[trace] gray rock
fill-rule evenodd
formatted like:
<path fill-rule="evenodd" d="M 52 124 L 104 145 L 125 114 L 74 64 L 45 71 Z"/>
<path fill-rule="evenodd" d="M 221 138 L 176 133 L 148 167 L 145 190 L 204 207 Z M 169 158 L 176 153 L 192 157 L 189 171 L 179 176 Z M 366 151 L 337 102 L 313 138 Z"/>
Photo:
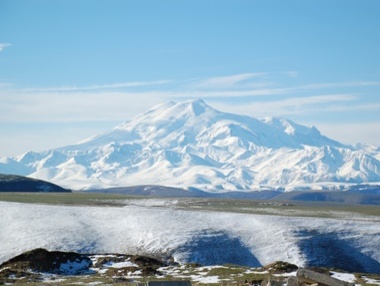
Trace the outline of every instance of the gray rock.
<path fill-rule="evenodd" d="M 314 284 L 318 283 L 318 285 L 333 286 L 354 286 L 355 284 L 343 281 L 340 280 L 321 273 L 318 273 L 307 269 L 299 268 L 297 272 L 297 277 L 299 281 L 308 283 L 309 284 Z"/>

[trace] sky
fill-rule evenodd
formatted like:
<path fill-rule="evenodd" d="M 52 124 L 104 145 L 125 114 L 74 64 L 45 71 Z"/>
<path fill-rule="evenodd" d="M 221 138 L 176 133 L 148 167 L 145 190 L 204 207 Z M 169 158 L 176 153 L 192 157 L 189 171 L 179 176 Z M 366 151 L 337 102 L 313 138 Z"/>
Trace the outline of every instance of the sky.
<path fill-rule="evenodd" d="M 161 0 L 0 0 L 0 156 L 14 156 L 30 151 L 41 151 L 75 143 L 93 135 L 103 133 L 162 102 L 201 98 L 209 105 L 221 111 L 243 114 L 258 118 L 269 116 L 286 118 L 308 126 L 314 125 L 325 135 L 347 144 L 362 143 L 380 145 L 380 0 L 207 0 L 177 1 Z"/>

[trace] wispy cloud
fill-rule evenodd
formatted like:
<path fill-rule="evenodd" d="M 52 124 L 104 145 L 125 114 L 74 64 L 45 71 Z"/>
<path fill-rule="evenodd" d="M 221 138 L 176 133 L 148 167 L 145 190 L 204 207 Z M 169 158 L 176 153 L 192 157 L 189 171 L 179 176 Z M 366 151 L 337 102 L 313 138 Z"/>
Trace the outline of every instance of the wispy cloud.
<path fill-rule="evenodd" d="M 31 92 L 9 91 L 0 92 L 0 122 L 72 122 L 95 121 L 124 121 L 140 113 L 165 100 L 167 94 L 159 92 L 132 92 L 110 91 L 80 91 L 62 92 L 58 91 L 54 92 Z"/>
<path fill-rule="evenodd" d="M 228 109 L 234 112 L 243 113 L 257 117 L 270 116 L 275 116 L 280 117 L 292 115 L 297 115 L 314 113 L 322 111 L 327 112 L 342 111 L 342 108 L 350 108 L 351 110 L 361 108 L 367 108 L 370 106 L 353 106 L 350 104 L 358 98 L 354 95 L 350 94 L 328 94 L 330 95 L 325 95 L 301 97 L 293 97 L 279 100 L 261 101 L 257 100 L 250 103 L 226 104 L 222 102 L 216 102 L 215 105 L 222 109 Z"/>
<path fill-rule="evenodd" d="M 0 52 L 1 52 L 6 48 L 12 45 L 9 43 L 0 43 Z"/>
<path fill-rule="evenodd" d="M 116 89 L 138 87 L 161 85 L 167 84 L 171 82 L 170 80 L 160 80 L 156 81 L 146 81 L 128 82 L 116 83 L 99 85 L 81 86 L 68 86 L 54 87 L 32 88 L 28 88 L 22 89 L 22 91 L 31 92 L 65 92 L 88 91 L 105 90 Z"/>
<path fill-rule="evenodd" d="M 358 87 L 375 86 L 379 86 L 380 82 L 376 81 L 351 81 L 349 82 L 341 82 L 325 83 L 321 83 L 304 85 L 299 87 L 299 89 L 320 89 L 331 88 L 350 87 Z"/>
<path fill-rule="evenodd" d="M 255 89 L 233 90 L 209 90 L 211 91 L 203 90 L 188 90 L 181 92 L 173 93 L 173 98 L 177 99 L 184 98 L 202 98 L 206 100 L 211 99 L 215 100 L 215 98 L 219 98 L 221 100 L 228 98 L 251 97 L 255 97 L 275 95 L 282 95 L 290 93 L 291 89 L 285 88 L 259 88 Z"/>
<path fill-rule="evenodd" d="M 267 75 L 267 73 L 242 73 L 244 74 L 239 74 L 227 76 L 217 77 L 213 77 L 206 79 L 200 80 L 196 82 L 193 83 L 193 87 L 198 88 L 205 88 L 210 89 L 214 88 L 218 89 L 223 88 L 230 88 L 254 78 L 262 77 Z"/>
<path fill-rule="evenodd" d="M 353 88 L 363 87 L 380 86 L 380 81 L 357 81 L 339 82 L 317 83 L 306 84 L 287 86 L 282 86 L 278 83 L 269 81 L 270 78 L 279 76 L 283 78 L 298 78 L 298 72 L 294 71 L 284 71 L 286 72 L 268 73 L 247 73 L 221 77 L 213 77 L 206 79 L 198 79 L 191 81 L 190 88 L 187 86 L 185 97 L 191 96 L 205 98 L 227 98 L 231 97 L 235 98 L 240 97 L 254 97 L 274 95 L 291 95 L 297 93 L 301 93 L 305 94 L 318 91 L 335 88 L 336 89 Z"/>
<path fill-rule="evenodd" d="M 128 82 L 77 87 L 71 86 L 40 88 L 26 88 L 20 89 L 5 84 L 0 86 L 0 120 L 9 122 L 34 121 L 53 121 L 60 122 L 116 120 L 123 121 L 145 111 L 154 105 L 169 100 L 178 100 L 194 98 L 202 98 L 220 110 L 231 112 L 248 114 L 254 116 L 282 116 L 306 114 L 315 114 L 319 112 L 337 112 L 350 110 L 375 110 L 379 108 L 379 104 L 360 102 L 360 94 L 346 92 L 343 88 L 341 93 L 328 93 L 320 95 L 319 92 L 330 87 L 345 87 L 378 85 L 378 82 L 357 81 L 338 83 L 311 84 L 290 87 L 264 88 L 258 85 L 256 89 L 245 85 L 245 81 L 257 78 L 266 77 L 265 73 L 252 73 L 248 74 L 241 74 L 225 77 L 214 77 L 204 80 L 192 81 L 194 84 L 192 88 L 188 88 L 188 82 L 179 82 L 167 80 Z M 239 86 L 242 82 L 244 89 L 228 88 L 221 89 L 219 83 L 223 83 L 229 86 Z M 213 84 L 217 88 L 203 88 L 203 86 L 211 87 Z M 139 87 L 150 87 L 145 89 Z"/>

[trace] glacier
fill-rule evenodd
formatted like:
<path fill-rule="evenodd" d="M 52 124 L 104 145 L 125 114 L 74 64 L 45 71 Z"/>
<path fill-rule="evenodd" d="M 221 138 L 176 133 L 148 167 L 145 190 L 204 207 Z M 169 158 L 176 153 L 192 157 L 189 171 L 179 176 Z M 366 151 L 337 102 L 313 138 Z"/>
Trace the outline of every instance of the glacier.
<path fill-rule="evenodd" d="M 307 127 L 286 119 L 269 117 L 261 119 L 218 111 L 200 99 L 180 102 L 169 102 L 158 105 L 131 120 L 117 126 L 109 132 L 86 139 L 76 144 L 41 152 L 28 152 L 12 158 L 0 158 L 0 173 L 23 175 L 49 181 L 72 190 L 84 190 L 137 185 L 159 185 L 186 188 L 197 188 L 209 192 L 272 190 L 290 191 L 299 189 L 330 190 L 343 190 L 353 184 L 380 184 L 380 148 L 358 144 L 354 146 L 346 145 L 322 135 L 316 127 Z"/>

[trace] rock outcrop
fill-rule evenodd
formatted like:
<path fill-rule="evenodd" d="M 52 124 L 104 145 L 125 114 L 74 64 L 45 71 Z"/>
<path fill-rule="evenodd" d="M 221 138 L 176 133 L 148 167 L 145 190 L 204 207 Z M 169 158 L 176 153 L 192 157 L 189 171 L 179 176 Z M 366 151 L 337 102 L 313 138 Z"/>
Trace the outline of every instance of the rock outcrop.
<path fill-rule="evenodd" d="M 293 276 L 289 277 L 288 279 L 287 286 L 305 286 L 309 285 L 330 286 L 354 286 L 355 284 L 344 281 L 331 277 L 330 276 L 323 273 L 318 272 L 307 269 L 301 268 L 299 268 L 295 277 Z"/>
<path fill-rule="evenodd" d="M 48 251 L 45 249 L 39 248 L 21 254 L 0 265 L 0 269 L 5 268 L 11 269 L 14 271 L 27 271 L 49 273 L 63 275 L 72 275 L 86 273 L 92 265 L 92 261 L 88 256 L 72 252 Z"/>

